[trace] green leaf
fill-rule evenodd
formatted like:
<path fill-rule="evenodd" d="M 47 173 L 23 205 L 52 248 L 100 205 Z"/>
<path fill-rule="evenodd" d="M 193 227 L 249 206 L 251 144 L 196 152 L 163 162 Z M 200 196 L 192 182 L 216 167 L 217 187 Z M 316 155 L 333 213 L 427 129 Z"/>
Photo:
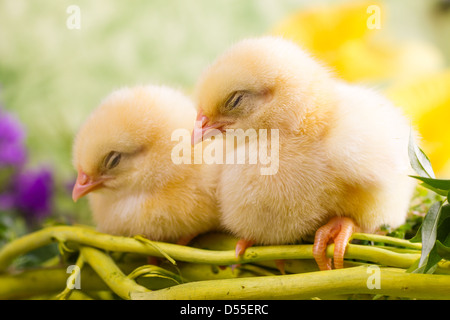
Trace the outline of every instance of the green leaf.
<path fill-rule="evenodd" d="M 431 237 L 424 252 L 425 243 L 423 243 L 422 252 L 420 261 L 409 268 L 408 271 L 414 273 L 433 273 L 437 267 L 437 263 L 446 255 L 445 247 L 450 246 L 450 204 L 446 204 L 440 207 L 437 214 L 434 206 L 438 207 L 439 202 L 436 202 L 430 209 L 426 216 L 422 225 L 414 238 L 409 241 L 414 242 L 420 242 L 425 233 L 421 227 L 428 229 L 428 233 Z M 436 230 L 430 232 L 430 228 Z M 440 247 L 438 243 L 442 244 Z"/>
<path fill-rule="evenodd" d="M 450 236 L 449 238 L 450 232 L 450 204 L 445 204 L 447 205 L 442 206 L 441 211 L 439 218 L 438 225 L 437 236 L 436 240 L 438 240 L 445 245 L 450 245 Z"/>
<path fill-rule="evenodd" d="M 436 270 L 438 262 L 442 259 L 440 255 L 438 254 L 436 246 L 433 246 L 433 248 L 430 252 L 428 256 L 428 258 L 424 267 L 423 273 L 428 274 L 432 274 Z"/>
<path fill-rule="evenodd" d="M 410 133 L 408 151 L 411 166 L 421 177 L 436 178 L 429 159 L 423 151 L 418 147 L 414 141 L 413 135 L 413 131 L 411 129 Z"/>
<path fill-rule="evenodd" d="M 447 221 L 445 220 L 450 218 L 450 204 L 446 203 L 448 204 L 443 205 L 442 209 L 440 210 L 442 211 L 440 217 L 439 221 L 439 225 L 438 228 L 440 229 L 444 227 L 444 223 Z M 450 234 L 450 230 L 449 230 L 445 233 L 446 236 L 449 232 Z"/>
<path fill-rule="evenodd" d="M 409 239 L 410 242 L 414 243 L 418 243 L 422 241 L 422 237 L 421 234 L 422 236 L 421 229 L 422 231 L 422 226 L 420 226 L 416 234 L 413 238 Z"/>
<path fill-rule="evenodd" d="M 423 186 L 423 187 L 432 191 L 439 195 L 444 197 L 448 197 L 448 195 L 447 191 L 443 190 L 437 189 L 425 183 L 422 183 L 421 186 Z"/>
<path fill-rule="evenodd" d="M 446 246 L 443 244 L 438 240 L 436 243 L 437 252 L 440 256 L 441 257 L 447 260 L 450 260 L 450 246 Z M 448 238 L 449 240 L 450 238 L 450 233 Z"/>
<path fill-rule="evenodd" d="M 417 176 L 410 176 L 423 182 L 427 185 L 442 191 L 444 196 L 448 195 L 448 193 L 450 190 L 450 180 L 442 179 L 435 179 Z"/>
<path fill-rule="evenodd" d="M 437 264 L 441 259 L 441 257 L 436 253 L 436 249 L 434 247 L 433 249 L 427 257 L 426 257 L 424 265 L 420 267 L 418 267 L 419 263 L 419 259 L 413 263 L 409 269 L 408 268 L 407 272 L 412 273 L 433 274 L 437 268 Z"/>
<path fill-rule="evenodd" d="M 441 211 L 442 202 L 440 201 L 435 203 L 431 206 L 424 219 L 421 230 L 422 246 L 422 250 L 421 257 L 419 263 L 419 268 L 423 266 L 428 255 L 434 247 L 437 235 L 437 229 L 439 218 Z"/>
<path fill-rule="evenodd" d="M 441 257 L 445 259 L 450 260 L 450 205 L 447 204 L 443 206 L 438 226 L 438 231 L 436 245 L 437 252 Z"/>
<path fill-rule="evenodd" d="M 418 259 L 405 271 L 408 273 L 421 273 L 423 272 L 419 270 L 418 267 L 420 259 Z M 422 268 L 424 268 L 423 266 Z"/>

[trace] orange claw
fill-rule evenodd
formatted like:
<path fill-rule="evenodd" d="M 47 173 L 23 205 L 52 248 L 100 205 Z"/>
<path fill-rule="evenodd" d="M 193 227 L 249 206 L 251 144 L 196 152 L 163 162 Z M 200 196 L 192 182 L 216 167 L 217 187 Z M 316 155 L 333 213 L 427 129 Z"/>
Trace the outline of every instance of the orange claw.
<path fill-rule="evenodd" d="M 275 260 L 275 264 L 277 268 L 283 276 L 284 275 L 286 274 L 285 269 L 285 261 L 283 260 Z"/>
<path fill-rule="evenodd" d="M 159 265 L 159 261 L 157 257 L 151 256 L 147 256 L 147 264 L 149 265 L 153 265 L 157 266 Z"/>
<path fill-rule="evenodd" d="M 325 225 L 321 227 L 316 231 L 313 249 L 313 255 L 318 265 L 320 270 L 331 270 L 331 259 L 326 257 L 326 250 L 328 244 L 334 241 L 335 245 L 333 258 L 335 268 L 338 269 L 343 268 L 345 251 L 349 240 L 352 234 L 357 231 L 358 228 L 352 219 L 345 217 L 334 217 Z"/>
<path fill-rule="evenodd" d="M 237 243 L 235 248 L 235 252 L 236 258 L 237 258 L 245 253 L 245 250 L 249 247 L 251 247 L 254 243 L 254 241 L 247 240 L 243 239 L 240 239 Z"/>
<path fill-rule="evenodd" d="M 194 235 L 185 236 L 180 238 L 179 239 L 176 243 L 176 244 L 186 246 L 190 243 L 192 239 L 193 239 L 198 235 L 196 234 Z"/>

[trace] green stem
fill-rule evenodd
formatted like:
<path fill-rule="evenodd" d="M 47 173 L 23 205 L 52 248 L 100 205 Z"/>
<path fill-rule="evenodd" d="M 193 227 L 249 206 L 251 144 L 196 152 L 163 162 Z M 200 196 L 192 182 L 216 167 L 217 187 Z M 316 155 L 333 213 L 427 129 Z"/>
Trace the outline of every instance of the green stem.
<path fill-rule="evenodd" d="M 76 277 L 80 277 L 81 275 L 81 271 L 84 265 L 84 261 L 82 256 L 81 253 L 78 257 L 75 265 L 79 268 L 77 270 L 76 268 L 72 274 L 73 275 L 72 279 L 74 285 Z M 71 295 L 73 291 L 73 289 L 66 285 L 66 287 L 57 297 L 58 300 L 67 300 Z"/>
<path fill-rule="evenodd" d="M 386 236 L 374 234 L 356 233 L 354 233 L 351 237 L 351 239 L 365 240 L 383 243 L 411 249 L 421 250 L 422 248 L 422 244 L 420 243 L 415 243 L 411 242 L 408 240 L 402 239 Z"/>
<path fill-rule="evenodd" d="M 414 249 L 401 248 L 390 246 L 376 245 L 377 248 L 388 250 L 393 252 L 402 253 L 407 253 L 416 254 L 421 251 L 419 251 Z"/>
<path fill-rule="evenodd" d="M 206 299 L 210 300 L 219 299 L 308 299 L 316 297 L 322 297 L 345 294 L 372 294 L 387 295 L 397 297 L 406 297 L 426 299 L 450 299 L 450 277 L 441 275 L 411 274 L 398 269 L 390 268 L 384 268 L 374 269 L 379 271 L 380 287 L 371 289 L 368 284 L 376 274 L 365 266 L 351 268 L 291 275 L 203 281 L 192 283 L 188 283 L 148 293 L 131 293 L 132 299 L 168 299 L 172 300 L 181 299 Z"/>
<path fill-rule="evenodd" d="M 177 265 L 178 270 L 183 277 L 189 281 L 196 281 L 213 280 L 233 278 L 251 277 L 256 275 L 252 272 L 237 267 L 234 271 L 231 267 L 221 268 L 216 265 L 201 264 L 182 262 Z M 167 269 L 173 269 L 173 266 L 168 266 Z"/>
<path fill-rule="evenodd" d="M 153 242 L 157 247 L 132 238 L 114 236 L 97 232 L 87 228 L 64 226 L 56 226 L 47 228 L 27 235 L 4 246 L 0 252 L 0 271 L 5 270 L 15 257 L 55 241 L 71 241 L 83 245 L 91 246 L 108 251 L 129 252 L 159 257 L 163 257 L 167 254 L 175 260 L 180 261 L 221 265 L 227 265 L 277 259 L 281 260 L 288 259 L 313 259 L 312 250 L 312 245 L 294 245 L 264 246 L 248 248 L 242 257 L 236 259 L 234 250 L 216 251 L 195 248 L 160 242 Z M 354 245 L 349 244 L 344 258 L 368 261 L 388 266 L 408 268 L 421 254 L 404 254 L 369 246 Z M 332 257 L 334 245 L 330 245 L 327 250 L 327 255 Z"/>
<path fill-rule="evenodd" d="M 420 253 L 415 254 L 405 253 L 399 253 L 375 247 L 376 246 L 369 246 L 355 245 L 349 244 L 346 249 L 345 258 L 349 259 L 353 259 L 371 262 L 386 266 L 396 267 L 403 268 L 408 268 L 420 257 Z M 334 244 L 328 246 L 327 251 L 327 256 L 332 257 L 334 250 Z"/>
<path fill-rule="evenodd" d="M 311 259 L 304 259 L 302 260 L 285 260 L 284 268 L 287 273 L 295 273 L 295 274 L 308 272 L 319 271 L 318 265 L 315 260 Z M 277 270 L 277 266 L 274 260 L 264 261 L 256 262 L 257 265 Z M 345 268 L 358 266 L 367 264 L 363 263 L 351 261 L 345 261 L 344 266 Z"/>
<path fill-rule="evenodd" d="M 244 264 L 239 267 L 240 272 L 241 271 L 248 271 L 253 273 L 257 276 L 274 276 L 275 274 L 266 269 L 256 265 L 250 264 Z"/>
<path fill-rule="evenodd" d="M 67 271 L 67 266 L 54 268 L 33 269 L 10 275 L 8 274 L 0 275 L 0 299 L 21 299 L 28 298 L 39 295 L 49 294 L 53 294 L 57 292 L 61 292 L 66 286 L 67 279 L 70 275 Z M 109 288 L 105 284 L 89 266 L 84 266 L 81 272 L 80 278 L 81 280 L 81 289 L 84 291 L 90 291 L 105 290 Z"/>
<path fill-rule="evenodd" d="M 80 253 L 85 261 L 90 265 L 103 280 L 107 284 L 110 289 L 123 299 L 130 299 L 130 292 L 138 292 L 143 293 L 151 291 L 139 285 L 133 280 L 129 278 L 121 271 L 110 257 L 103 252 L 97 249 L 84 246 L 80 248 Z"/>
<path fill-rule="evenodd" d="M 93 300 L 93 298 L 86 294 L 78 290 L 76 291 L 72 291 L 72 292 L 68 298 L 68 300 Z M 57 297 L 58 299 L 58 296 Z"/>
<path fill-rule="evenodd" d="M 437 268 L 435 272 L 435 273 L 439 274 L 443 274 L 450 275 L 450 261 L 446 260 L 441 260 L 438 264 Z"/>
<path fill-rule="evenodd" d="M 13 299 L 22 299 L 49 296 L 46 298 L 55 298 L 55 294 L 65 288 L 67 280 L 70 275 L 67 271 L 68 265 L 55 267 L 25 270 L 15 274 L 6 274 L 0 275 L 0 300 Z M 167 267 L 175 273 L 179 273 L 188 281 L 196 281 L 254 276 L 253 272 L 249 272 L 242 270 L 235 270 L 233 273 L 229 267 L 222 270 L 216 266 L 212 265 L 185 263 L 180 263 L 176 267 L 168 263 Z M 89 293 L 108 290 L 109 288 L 105 283 L 91 267 L 89 264 L 85 264 L 81 270 L 80 281 L 81 279 L 81 290 L 74 289 L 69 299 L 76 298 L 80 291 Z M 144 257 L 143 261 L 134 261 L 117 264 L 120 269 L 132 279 L 136 275 L 136 271 L 142 270 L 141 267 L 146 260 Z M 136 282 L 140 283 L 141 278 L 137 277 Z"/>
<path fill-rule="evenodd" d="M 181 275 L 174 273 L 163 268 L 153 265 L 142 265 L 131 272 L 127 277 L 133 280 L 143 276 L 146 277 L 157 277 L 167 279 L 175 283 L 175 284 L 179 284 L 187 282 Z"/>

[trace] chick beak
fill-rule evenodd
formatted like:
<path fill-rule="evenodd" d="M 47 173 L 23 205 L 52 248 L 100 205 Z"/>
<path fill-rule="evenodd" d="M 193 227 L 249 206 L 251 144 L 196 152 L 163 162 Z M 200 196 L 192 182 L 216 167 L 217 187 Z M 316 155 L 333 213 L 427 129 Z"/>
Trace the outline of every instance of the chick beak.
<path fill-rule="evenodd" d="M 222 122 L 211 123 L 208 117 L 204 115 L 201 109 L 198 112 L 191 138 L 192 146 L 216 134 L 218 130 L 223 131 L 223 127 L 227 124 Z"/>
<path fill-rule="evenodd" d="M 89 176 L 83 172 L 78 170 L 78 174 L 76 182 L 72 192 L 72 198 L 74 202 L 75 202 L 84 196 L 93 191 L 101 187 L 105 179 L 99 178 L 95 179 Z"/>

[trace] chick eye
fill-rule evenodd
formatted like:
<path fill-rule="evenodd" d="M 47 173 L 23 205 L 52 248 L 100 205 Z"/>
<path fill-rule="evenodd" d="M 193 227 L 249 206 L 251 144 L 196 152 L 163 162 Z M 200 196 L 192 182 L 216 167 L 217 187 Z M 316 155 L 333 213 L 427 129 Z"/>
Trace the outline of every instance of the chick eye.
<path fill-rule="evenodd" d="M 113 151 L 111 151 L 104 160 L 105 168 L 109 170 L 114 168 L 120 163 L 121 157 L 121 153 Z"/>
<path fill-rule="evenodd" d="M 242 100 L 243 96 L 244 98 L 244 93 L 242 92 L 235 92 L 229 100 L 227 104 L 227 106 L 229 109 L 233 109 L 237 107 Z"/>

